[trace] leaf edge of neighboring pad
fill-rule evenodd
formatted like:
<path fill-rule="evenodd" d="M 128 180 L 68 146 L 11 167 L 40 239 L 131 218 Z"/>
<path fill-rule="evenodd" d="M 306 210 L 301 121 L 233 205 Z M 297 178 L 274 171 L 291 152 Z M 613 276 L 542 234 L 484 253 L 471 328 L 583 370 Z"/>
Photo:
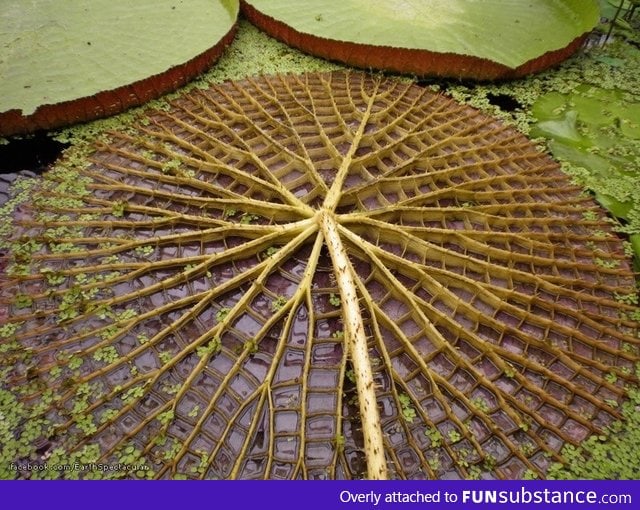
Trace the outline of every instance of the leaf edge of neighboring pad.
<path fill-rule="evenodd" d="M 423 27 L 418 29 L 405 19 L 406 27 L 396 21 L 396 25 L 405 28 L 396 32 L 419 42 L 412 47 L 393 44 L 384 34 L 390 30 L 385 26 L 378 34 L 369 32 L 362 39 L 361 31 L 354 35 L 360 19 L 366 21 L 368 13 L 364 11 L 353 16 L 354 22 L 341 40 L 320 31 L 314 33 L 305 26 L 294 26 L 287 20 L 279 19 L 271 12 L 254 6 L 262 2 L 254 0 L 241 0 L 241 11 L 248 20 L 273 37 L 301 50 L 321 57 L 366 69 L 379 69 L 422 76 L 449 77 L 461 79 L 487 80 L 512 79 L 539 72 L 556 65 L 573 55 L 582 45 L 588 34 L 598 22 L 599 17 L 597 4 L 590 0 L 588 5 L 575 5 L 577 1 L 563 2 L 549 0 L 545 2 L 550 9 L 566 9 L 566 16 L 573 16 L 576 26 L 569 30 L 569 23 L 557 20 L 561 26 L 551 33 L 563 33 L 559 37 L 560 42 L 548 43 L 549 29 L 541 23 L 540 37 L 524 39 L 520 42 L 496 39 L 496 33 L 485 29 L 487 39 L 483 43 L 490 51 L 477 51 L 463 48 L 466 41 L 461 42 L 459 48 L 446 42 L 438 48 L 429 46 L 434 34 Z M 534 52 L 524 50 L 519 57 L 499 53 L 508 45 L 510 53 L 514 46 L 532 46 L 532 40 L 536 40 L 540 49 Z M 453 39 L 469 28 L 455 22 L 442 23 L 441 33 L 454 34 Z M 325 21 L 324 14 L 318 14 L 314 12 L 308 15 L 312 21 L 320 25 Z M 342 14 L 353 2 L 343 3 Z M 420 39 L 419 29 L 428 35 Z M 474 18 L 470 16 L 470 24 L 475 23 Z M 374 22 L 364 28 L 371 29 Z"/>
<path fill-rule="evenodd" d="M 211 38 L 189 51 L 193 54 L 179 61 L 171 62 L 167 58 L 156 61 L 146 77 L 141 73 L 129 80 L 123 78 L 119 84 L 111 78 L 112 86 L 100 81 L 99 77 L 90 77 L 85 85 L 79 87 L 76 96 L 67 91 L 57 101 L 54 95 L 48 97 L 48 90 L 40 87 L 32 99 L 27 100 L 16 91 L 13 100 L 4 100 L 0 109 L 0 136 L 10 136 L 57 128 L 110 116 L 157 98 L 182 86 L 212 66 L 235 37 L 239 7 L 239 0 L 216 0 L 205 20 L 209 20 L 224 12 L 226 17 L 220 20 L 218 31 L 202 29 Z M 173 22 L 175 33 L 169 41 L 178 39 L 181 33 L 190 28 L 189 19 L 181 19 Z M 7 78 L 12 75 L 19 77 L 21 72 L 18 66 L 10 65 L 8 58 L 0 72 Z M 150 45 L 145 58 L 153 61 L 158 49 Z M 0 91 L 9 93 L 11 87 L 20 86 L 16 79 L 5 92 L 1 86 Z M 116 51 L 118 42 L 102 52 Z M 116 62 L 113 66 L 113 73 L 117 74 L 121 66 Z M 11 41 L 0 41 L 5 49 L 9 48 Z M 61 71 L 52 66 L 52 78 Z M 128 48 L 135 52 L 141 50 L 131 44 Z M 66 41 L 66 45 L 79 44 L 79 41 Z M 53 63 L 57 57 L 54 52 L 50 56 Z M 56 19 L 49 19 L 50 24 L 57 24 Z M 46 79 L 34 76 L 33 81 Z M 165 47 L 170 47 L 171 42 L 164 42 Z M 176 6 L 171 6 L 171 12 L 175 12 Z M 69 30 L 60 30 L 62 36 Z M 95 87 L 90 83 L 93 79 L 96 83 Z M 31 87 L 23 84 L 22 89 Z M 112 14 L 118 14 L 117 7 Z M 187 6 L 193 12 L 193 6 Z M 138 36 L 132 35 L 132 41 Z M 92 46 L 89 40 L 86 46 Z M 196 13 L 190 12 L 191 18 Z"/>

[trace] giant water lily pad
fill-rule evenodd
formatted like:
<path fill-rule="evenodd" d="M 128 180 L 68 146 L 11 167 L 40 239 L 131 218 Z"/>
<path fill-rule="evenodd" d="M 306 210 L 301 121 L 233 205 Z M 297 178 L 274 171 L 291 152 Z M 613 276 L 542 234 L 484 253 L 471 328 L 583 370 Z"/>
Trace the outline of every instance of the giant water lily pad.
<path fill-rule="evenodd" d="M 149 0 L 132 3 L 119 0 L 98 0 L 88 3 L 66 0 L 59 1 L 41 0 L 26 2 L 19 0 L 4 0 L 0 17 L 0 136 L 51 128 L 110 115 L 159 96 L 182 85 L 212 64 L 231 40 L 238 11 L 238 0 Z"/>
<path fill-rule="evenodd" d="M 113 133 L 86 158 L 68 159 L 47 175 L 29 207 L 23 208 L 0 295 L 2 299 L 0 411 L 6 412 L 1 467 L 12 461 L 130 463 L 150 469 L 137 474 L 155 477 L 234 478 L 452 478 L 543 476 L 550 462 L 561 462 L 562 445 L 577 444 L 617 419 L 625 384 L 632 381 L 639 343 L 631 316 L 634 279 L 620 244 L 598 205 L 570 184 L 555 162 L 535 148 L 522 134 L 474 109 L 415 85 L 362 73 L 335 73 L 250 79 L 190 92 L 128 134 Z M 92 476 L 48 470 L 44 476 Z M 121 470 L 108 476 L 137 476 Z"/>
<path fill-rule="evenodd" d="M 243 11 L 250 20 L 271 35 L 305 51 L 330 59 L 365 68 L 375 68 L 426 75 L 483 79 L 511 78 L 539 71 L 560 62 L 578 49 L 586 33 L 593 29 L 599 20 L 598 4 L 593 0 L 519 0 L 507 2 L 496 0 L 403 0 L 399 1 L 377 0 L 314 0 L 303 4 L 292 0 L 241 0 Z"/>

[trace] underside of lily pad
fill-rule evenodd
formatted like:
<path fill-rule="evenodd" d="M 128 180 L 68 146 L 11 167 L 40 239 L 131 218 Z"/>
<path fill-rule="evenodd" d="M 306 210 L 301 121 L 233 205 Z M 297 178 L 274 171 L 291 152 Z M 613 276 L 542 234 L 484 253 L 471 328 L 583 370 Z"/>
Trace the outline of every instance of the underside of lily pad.
<path fill-rule="evenodd" d="M 97 0 L 88 4 L 68 0 L 24 2 L 20 0 L 7 0 L 3 5 L 0 19 L 3 29 L 0 33 L 0 136 L 5 136 L 55 128 L 112 115 L 156 98 L 183 85 L 208 68 L 216 61 L 233 38 L 239 6 L 237 0 L 202 0 L 179 2 L 167 0 L 139 1 L 134 4 L 120 0 Z"/>
<path fill-rule="evenodd" d="M 241 0 L 242 11 L 250 21 L 277 39 L 311 54 L 366 69 L 379 69 L 419 75 L 484 80 L 511 79 L 542 71 L 568 58 L 580 48 L 586 36 L 599 21 L 597 1 L 589 0 L 547 0 L 539 1 L 519 0 L 506 3 L 498 0 L 405 0 L 394 2 L 383 0 L 314 0 L 301 6 L 292 0 Z"/>
<path fill-rule="evenodd" d="M 0 288 L 0 402 L 13 408 L 2 457 L 9 461 L 129 463 L 149 468 L 137 474 L 158 478 L 513 478 L 544 475 L 551 462 L 562 462 L 561 449 L 602 431 L 617 418 L 638 358 L 637 326 L 628 316 L 637 309 L 625 302 L 636 286 L 620 241 L 598 205 L 569 182 L 556 163 L 515 130 L 474 109 L 416 85 L 361 73 L 335 73 L 264 77 L 192 91 L 127 134 L 113 133 L 85 158 L 68 159 L 48 174 L 30 204 L 19 210 L 20 225 Z M 91 476 L 48 471 L 48 476 Z M 107 476 L 137 476 L 132 472 L 115 472 Z"/>

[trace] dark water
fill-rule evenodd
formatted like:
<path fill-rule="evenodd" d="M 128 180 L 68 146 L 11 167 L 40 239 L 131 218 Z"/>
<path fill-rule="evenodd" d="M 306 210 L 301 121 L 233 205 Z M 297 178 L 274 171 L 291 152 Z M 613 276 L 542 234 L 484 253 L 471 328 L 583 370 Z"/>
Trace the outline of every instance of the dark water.
<path fill-rule="evenodd" d="M 4 204 L 9 198 L 9 190 L 11 185 L 19 176 L 28 177 L 33 177 L 40 174 L 59 157 L 61 153 L 68 145 L 54 140 L 42 132 L 28 137 L 20 138 L 11 138 L 8 143 L 0 146 L 0 205 Z"/>

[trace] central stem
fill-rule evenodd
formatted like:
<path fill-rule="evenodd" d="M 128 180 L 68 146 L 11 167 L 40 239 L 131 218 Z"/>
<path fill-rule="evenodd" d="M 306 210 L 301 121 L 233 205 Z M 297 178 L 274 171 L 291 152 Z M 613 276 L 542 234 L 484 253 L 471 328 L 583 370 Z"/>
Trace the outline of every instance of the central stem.
<path fill-rule="evenodd" d="M 382 433 L 366 336 L 354 278 L 354 272 L 339 234 L 335 216 L 331 211 L 324 209 L 319 212 L 318 220 L 335 269 L 344 317 L 346 343 L 348 355 L 350 355 L 355 376 L 364 440 L 364 446 L 367 462 L 367 474 L 369 479 L 387 479 L 387 470 Z"/>

